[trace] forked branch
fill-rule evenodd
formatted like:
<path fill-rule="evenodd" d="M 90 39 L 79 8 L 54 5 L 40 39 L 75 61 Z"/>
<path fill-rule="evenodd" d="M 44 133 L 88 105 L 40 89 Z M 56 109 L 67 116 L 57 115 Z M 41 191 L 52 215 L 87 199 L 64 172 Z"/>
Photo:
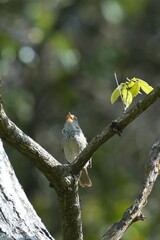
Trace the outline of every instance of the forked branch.
<path fill-rule="evenodd" d="M 57 172 L 57 166 L 61 165 L 57 160 L 32 139 L 21 131 L 8 117 L 5 113 L 3 109 L 2 103 L 0 103 L 0 137 L 11 145 L 20 152 L 26 156 L 32 159 L 34 164 L 46 175 L 46 171 L 50 172 L 51 171 L 54 176 L 54 168 L 56 168 L 55 173 Z M 118 134 L 144 111 L 160 97 L 160 86 L 159 86 L 148 95 L 144 97 L 142 101 L 140 101 L 128 111 L 103 129 L 100 134 L 93 138 L 93 139 L 81 153 L 75 162 L 68 166 L 71 170 L 74 175 L 80 172 L 86 163 L 92 156 L 96 151 L 96 150 L 113 136 L 118 133 Z M 44 171 L 45 168 L 45 173 Z"/>
<path fill-rule="evenodd" d="M 37 143 L 19 129 L 7 116 L 4 111 L 1 102 L 0 105 L 0 137 L 20 152 L 32 160 L 33 162 L 47 178 L 55 189 L 58 195 L 60 204 L 62 218 L 63 232 L 64 239 L 67 240 L 74 239 L 81 240 L 83 239 L 81 217 L 79 202 L 78 191 L 77 186 L 78 180 L 76 176 L 82 169 L 88 160 L 102 144 L 108 140 L 117 133 L 120 134 L 122 130 L 141 114 L 145 110 L 160 97 L 160 86 L 159 86 L 131 109 L 123 115 L 103 129 L 101 133 L 96 136 L 81 153 L 75 162 L 69 165 L 62 165 L 51 155 L 45 150 Z M 145 188 L 139 196 L 134 204 L 125 213 L 122 219 L 124 222 L 125 218 L 128 224 L 121 230 L 120 226 L 122 222 L 114 224 L 104 236 L 103 240 L 112 239 L 119 239 L 118 237 L 122 235 L 130 224 L 134 221 L 141 217 L 140 213 L 142 208 L 145 203 L 143 196 L 145 193 Z M 137 205 L 140 201 L 140 210 L 137 215 Z M 146 180 L 150 187 L 151 185 L 150 192 L 152 187 L 152 183 L 151 183 Z M 114 238 L 107 237 L 109 233 Z M 115 238 L 115 229 L 117 233 Z M 128 215 L 132 217 L 128 219 Z"/>

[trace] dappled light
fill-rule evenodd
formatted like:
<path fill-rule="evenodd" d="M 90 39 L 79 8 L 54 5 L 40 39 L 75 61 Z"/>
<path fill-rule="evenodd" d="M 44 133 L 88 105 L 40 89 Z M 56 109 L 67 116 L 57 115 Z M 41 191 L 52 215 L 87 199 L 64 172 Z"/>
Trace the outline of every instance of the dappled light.
<path fill-rule="evenodd" d="M 132 0 L 96 1 L 49 0 L 45 1 L 24 1 L 0 0 L 0 74 L 2 78 L 2 97 L 4 108 L 9 116 L 24 132 L 30 136 L 62 163 L 66 163 L 61 147 L 61 133 L 67 113 L 71 112 L 77 116 L 81 127 L 88 142 L 108 124 L 123 113 L 123 104 L 120 98 L 112 105 L 110 101 L 112 92 L 117 88 L 114 73 L 116 72 L 119 83 L 126 82 L 127 78 L 131 79 L 135 77 L 145 81 L 154 88 L 160 83 L 160 18 L 159 13 L 160 1 L 136 1 Z M 159 103 L 158 101 L 148 109 L 125 129 L 121 136 L 117 135 L 101 147 L 93 157 L 93 165 L 89 172 L 93 185 L 90 189 L 80 189 L 80 195 L 82 210 L 82 219 L 84 223 L 84 240 L 95 240 L 101 237 L 105 231 L 112 223 L 119 220 L 125 209 L 129 207 L 137 192 L 144 176 L 144 165 L 148 158 L 149 152 L 153 143 L 159 139 L 160 122 L 159 117 Z M 48 186 L 48 182 L 34 166 L 21 155 L 6 145 L 6 149 L 17 176 L 29 199 L 48 230 L 57 239 L 61 239 L 61 230 L 56 193 Z M 159 207 L 160 198 L 158 182 L 150 197 L 149 204 L 145 209 L 146 220 L 132 225 L 124 239 L 146 240 L 158 240 L 160 232 L 158 223 L 160 218 Z M 140 93 L 132 102 L 128 109 L 144 97 Z"/>

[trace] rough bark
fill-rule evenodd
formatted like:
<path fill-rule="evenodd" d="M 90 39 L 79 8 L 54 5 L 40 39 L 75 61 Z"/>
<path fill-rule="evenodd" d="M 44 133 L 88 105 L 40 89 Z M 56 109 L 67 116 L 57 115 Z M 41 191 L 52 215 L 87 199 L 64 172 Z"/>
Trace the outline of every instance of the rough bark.
<path fill-rule="evenodd" d="M 117 240 L 121 239 L 125 232 L 131 224 L 135 222 L 140 220 L 144 220 L 144 215 L 143 217 L 142 211 L 143 207 L 147 204 L 147 200 L 151 192 L 157 178 L 160 172 L 160 142 L 157 142 L 157 143 L 153 145 L 150 158 L 147 163 L 146 166 L 145 177 L 144 182 L 142 188 L 131 206 L 124 212 L 122 219 L 118 222 L 112 225 L 102 238 L 101 240 Z"/>
<path fill-rule="evenodd" d="M 113 136 L 116 134 L 120 135 L 122 130 L 128 125 L 160 97 L 160 85 L 152 92 L 127 112 L 103 129 L 101 133 L 96 136 L 87 146 L 81 153 L 75 162 L 71 164 L 61 165 L 57 160 L 41 147 L 41 146 L 26 135 L 8 118 L 3 109 L 2 104 L 0 104 L 0 137 L 20 152 L 29 158 L 40 170 L 46 177 L 49 181 L 51 186 L 56 190 L 60 204 L 60 209 L 62 220 L 63 232 L 63 236 L 64 240 L 83 240 L 82 227 L 81 216 L 78 192 L 77 191 L 79 174 L 82 169 L 86 163 L 99 147 Z"/>
<path fill-rule="evenodd" d="M 28 200 L 24 192 L 15 175 L 14 171 L 4 150 L 1 139 L 0 142 L 0 240 L 9 240 L 14 239 L 18 240 L 22 239 L 39 240 L 55 240 L 49 233 L 41 221 L 41 220 L 37 215 L 32 206 Z"/>
<path fill-rule="evenodd" d="M 62 165 L 51 155 L 37 143 L 32 139 L 21 131 L 7 116 L 4 111 L 1 104 L 0 115 L 0 136 L 7 142 L 14 147 L 23 154 L 29 158 L 46 177 L 50 181 L 50 186 L 54 188 L 57 192 L 60 203 L 60 207 L 62 207 L 61 211 L 60 209 L 63 229 L 63 238 L 66 240 L 74 239 L 77 240 L 83 240 L 81 215 L 78 192 L 77 193 L 78 181 L 78 174 L 74 175 L 70 173 L 70 165 Z"/>
<path fill-rule="evenodd" d="M 63 231 L 63 240 L 73 239 L 77 240 L 83 240 L 82 224 L 81 215 L 80 203 L 78 191 L 78 185 L 74 186 L 67 189 L 69 190 L 62 194 L 60 192 L 58 195 L 58 200 L 60 205 L 61 219 L 63 219 L 62 223 Z M 72 189 L 75 188 L 76 186 L 76 189 Z"/>

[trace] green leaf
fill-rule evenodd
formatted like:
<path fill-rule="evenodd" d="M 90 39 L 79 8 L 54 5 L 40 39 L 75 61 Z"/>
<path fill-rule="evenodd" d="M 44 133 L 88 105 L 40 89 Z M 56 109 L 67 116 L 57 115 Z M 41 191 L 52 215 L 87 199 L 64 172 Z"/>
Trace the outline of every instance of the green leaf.
<path fill-rule="evenodd" d="M 150 93 L 153 89 L 152 87 L 148 85 L 148 83 L 140 79 L 133 77 L 135 78 L 129 79 L 127 77 L 127 81 L 125 83 L 121 83 L 114 91 L 111 96 L 111 103 L 113 104 L 118 98 L 121 94 L 123 103 L 125 106 L 125 110 L 129 107 L 132 102 L 134 97 L 135 97 L 140 93 L 140 89 L 142 89 L 146 94 Z"/>
<path fill-rule="evenodd" d="M 113 92 L 111 96 L 111 102 L 112 104 L 117 100 L 120 95 L 120 91 L 121 87 L 120 86 L 116 88 Z"/>
<path fill-rule="evenodd" d="M 138 81 L 134 83 L 130 90 L 131 93 L 133 97 L 137 96 L 140 91 L 140 85 L 139 81 Z"/>
<path fill-rule="evenodd" d="M 153 92 L 153 88 L 152 87 L 148 85 L 148 83 L 142 80 L 139 80 L 140 86 L 143 91 L 147 94 L 149 94 L 152 90 Z"/>
<path fill-rule="evenodd" d="M 140 79 L 133 77 L 135 78 L 130 79 L 130 81 L 135 82 L 139 81 Z"/>
<path fill-rule="evenodd" d="M 131 94 L 130 90 L 127 89 L 126 86 L 124 86 L 121 91 L 122 95 L 123 102 L 126 107 L 124 108 L 127 109 L 129 107 L 132 102 L 133 98 L 132 93 Z"/>
<path fill-rule="evenodd" d="M 130 80 L 125 83 L 126 84 L 128 89 L 132 88 L 134 86 L 135 82 L 134 80 L 133 82 L 133 79 Z"/>

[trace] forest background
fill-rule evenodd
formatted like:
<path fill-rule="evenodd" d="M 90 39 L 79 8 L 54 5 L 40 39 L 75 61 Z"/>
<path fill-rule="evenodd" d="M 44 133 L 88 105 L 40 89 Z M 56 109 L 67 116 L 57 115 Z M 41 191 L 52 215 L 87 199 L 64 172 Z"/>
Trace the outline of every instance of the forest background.
<path fill-rule="evenodd" d="M 77 116 L 84 133 L 89 141 L 105 126 L 122 114 L 122 104 L 120 100 L 111 106 L 110 101 L 111 92 L 116 88 L 114 73 L 115 71 L 120 82 L 124 82 L 127 78 L 138 77 L 148 82 L 151 86 L 155 87 L 159 84 L 160 72 L 160 1 L 156 0 L 109 0 L 91 0 L 58 0 L 54 1 L 50 0 L 43 1 L 29 0 L 0 0 L 0 70 L 3 81 L 3 97 L 4 107 L 8 115 L 23 131 L 34 139 L 61 162 L 66 163 L 61 148 L 61 131 L 64 125 L 65 117 L 69 111 Z M 158 101 L 126 128 L 121 137 L 116 136 L 101 147 L 93 157 L 93 168 L 89 171 L 93 182 L 93 188 L 80 189 L 80 194 L 84 227 L 85 240 L 95 240 L 100 237 L 113 222 L 118 221 L 126 208 L 130 206 L 142 183 L 144 172 L 144 166 L 154 141 L 160 140 L 159 102 Z M 5 143 L 5 148 L 18 178 L 31 202 L 47 228 L 56 239 L 61 239 L 60 221 L 57 198 L 54 190 L 49 188 L 47 180 L 43 176 L 27 159 Z M 160 200 L 159 181 L 157 181 L 148 203 L 143 212 L 146 217 L 145 222 L 137 222 L 130 227 L 123 239 L 146 240 L 159 240 L 160 228 L 160 215 L 159 206 Z M 142 97 L 140 96 L 135 99 L 133 104 Z"/>

